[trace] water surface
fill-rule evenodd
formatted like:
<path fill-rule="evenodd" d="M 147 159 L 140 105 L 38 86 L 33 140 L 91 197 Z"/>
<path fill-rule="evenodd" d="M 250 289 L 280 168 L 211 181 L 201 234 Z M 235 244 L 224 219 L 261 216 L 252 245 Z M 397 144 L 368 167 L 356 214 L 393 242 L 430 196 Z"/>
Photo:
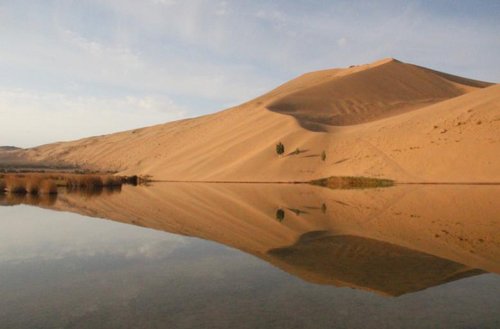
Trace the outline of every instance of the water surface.
<path fill-rule="evenodd" d="M 496 328 L 500 325 L 497 311 L 500 301 L 500 257 L 499 187 L 403 187 L 363 190 L 330 190 L 318 187 L 293 185 L 213 184 L 157 184 L 149 187 L 124 187 L 122 191 L 98 195 L 62 194 L 52 200 L 2 197 L 0 203 L 11 206 L 0 207 L 0 322 L 2 328 L 336 328 Z"/>

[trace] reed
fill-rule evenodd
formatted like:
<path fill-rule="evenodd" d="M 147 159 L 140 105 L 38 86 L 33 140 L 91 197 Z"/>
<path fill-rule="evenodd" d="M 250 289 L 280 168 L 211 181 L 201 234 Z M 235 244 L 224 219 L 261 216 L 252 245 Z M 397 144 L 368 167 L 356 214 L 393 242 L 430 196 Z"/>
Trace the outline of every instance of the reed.
<path fill-rule="evenodd" d="M 39 191 L 40 194 L 57 194 L 58 192 L 57 188 L 57 184 L 51 179 L 45 179 L 41 181 Z"/>
<path fill-rule="evenodd" d="M 54 205 L 56 203 L 57 199 L 57 194 L 41 194 L 37 196 L 38 198 L 39 203 L 37 204 L 40 206 L 45 206 L 49 207 Z"/>
<path fill-rule="evenodd" d="M 104 187 L 103 182 L 100 176 L 90 175 L 74 175 L 66 177 L 66 187 L 73 189 L 98 189 Z"/>
<path fill-rule="evenodd" d="M 42 180 L 42 178 L 38 175 L 32 175 L 28 176 L 23 176 L 24 181 L 24 185 L 27 192 L 27 193 L 32 194 L 38 194 Z"/>
<path fill-rule="evenodd" d="M 124 177 L 111 175 L 83 174 L 53 173 L 42 173 L 38 172 L 34 173 L 1 174 L 0 179 L 0 193 L 8 192 L 9 193 L 26 194 L 26 193 L 34 195 L 41 194 L 57 194 L 57 186 L 64 186 L 71 190 L 85 190 L 96 191 L 101 190 L 106 187 L 107 188 L 117 189 L 121 188 L 122 184 L 127 183 L 127 179 Z M 134 176 L 136 181 L 136 176 Z"/>
<path fill-rule="evenodd" d="M 5 200 L 3 201 L 6 205 L 10 205 L 10 206 L 22 204 L 27 195 L 23 194 L 12 194 L 10 193 L 5 195 Z"/>
<path fill-rule="evenodd" d="M 123 181 L 121 177 L 111 175 L 107 175 L 101 177 L 103 184 L 103 186 L 110 187 L 121 186 L 123 183 Z"/>
<path fill-rule="evenodd" d="M 25 204 L 35 206 L 50 206 L 54 205 L 57 200 L 57 195 L 53 194 L 26 194 L 20 199 L 21 203 L 21 204 Z"/>
<path fill-rule="evenodd" d="M 22 177 L 14 176 L 6 176 L 5 179 L 6 189 L 9 193 L 20 194 L 26 194 L 27 192 L 24 179 Z"/>

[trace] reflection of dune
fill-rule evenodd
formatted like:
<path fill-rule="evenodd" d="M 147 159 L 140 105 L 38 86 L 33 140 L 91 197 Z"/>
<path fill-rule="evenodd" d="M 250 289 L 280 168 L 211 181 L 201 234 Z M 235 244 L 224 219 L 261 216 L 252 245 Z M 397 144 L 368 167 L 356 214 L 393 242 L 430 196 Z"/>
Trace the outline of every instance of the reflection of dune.
<path fill-rule="evenodd" d="M 393 296 L 401 295 L 462 278 L 483 273 L 480 269 L 473 269 L 461 264 L 431 255 L 388 243 L 366 238 L 351 236 L 324 236 L 316 239 L 300 239 L 296 244 L 281 248 L 273 249 L 268 252 L 269 256 L 266 260 L 288 272 L 310 282 L 340 286 L 358 287 Z"/>
<path fill-rule="evenodd" d="M 144 187 L 124 186 L 120 193 L 88 198 L 71 194 L 60 194 L 52 209 L 74 212 L 95 217 L 99 217 L 173 233 L 197 237 L 218 242 L 257 256 L 289 272 L 312 282 L 352 286 L 390 295 L 398 295 L 483 272 L 500 272 L 500 224 L 498 220 L 500 189 L 496 186 L 398 186 L 384 189 L 336 190 L 307 185 L 261 184 L 175 184 L 165 183 Z M 276 219 L 277 209 L 283 210 L 283 218 Z"/>

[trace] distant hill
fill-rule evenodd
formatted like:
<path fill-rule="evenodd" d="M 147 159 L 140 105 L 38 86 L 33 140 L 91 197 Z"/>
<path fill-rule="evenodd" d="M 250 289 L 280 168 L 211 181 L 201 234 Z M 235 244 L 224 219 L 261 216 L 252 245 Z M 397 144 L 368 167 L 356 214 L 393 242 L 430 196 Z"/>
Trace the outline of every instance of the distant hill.
<path fill-rule="evenodd" d="M 455 76 L 391 59 L 385 59 L 369 64 L 308 73 L 286 83 L 264 95 L 238 106 L 213 114 L 114 134 L 40 146 L 20 152 L 24 158 L 30 161 L 58 162 L 98 170 L 117 170 L 125 174 L 147 174 L 163 180 L 207 181 L 299 181 L 331 176 L 349 175 L 393 178 L 400 181 L 423 182 L 475 182 L 500 181 L 500 162 L 497 155 L 500 145 L 500 86 Z M 285 147 L 285 155 L 277 156 L 275 145 L 281 141 Z M 324 152 L 326 156 L 324 162 L 320 154 Z"/>
<path fill-rule="evenodd" d="M 0 151 L 9 151 L 20 150 L 21 148 L 13 146 L 0 146 Z"/>

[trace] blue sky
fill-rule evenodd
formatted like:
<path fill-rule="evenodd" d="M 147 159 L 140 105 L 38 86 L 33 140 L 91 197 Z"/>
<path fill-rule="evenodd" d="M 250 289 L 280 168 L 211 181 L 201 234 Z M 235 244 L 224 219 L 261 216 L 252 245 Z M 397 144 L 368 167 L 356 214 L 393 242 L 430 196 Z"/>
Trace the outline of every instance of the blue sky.
<path fill-rule="evenodd" d="M 33 0 L 0 0 L 0 145 L 32 146 L 62 140 L 68 140 L 140 127 L 213 112 L 248 100 L 304 72 L 320 69 L 366 63 L 389 57 L 455 74 L 500 83 L 500 0 L 469 1 L 290 1 L 114 0 L 43 1 Z"/>

